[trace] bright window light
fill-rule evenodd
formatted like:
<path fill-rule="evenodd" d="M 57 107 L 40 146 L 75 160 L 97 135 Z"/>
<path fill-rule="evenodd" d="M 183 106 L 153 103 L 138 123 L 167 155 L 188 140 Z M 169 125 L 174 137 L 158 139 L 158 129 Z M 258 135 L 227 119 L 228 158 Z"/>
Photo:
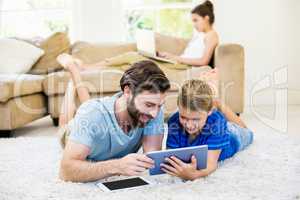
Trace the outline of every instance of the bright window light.
<path fill-rule="evenodd" d="M 125 19 L 125 23 L 127 30 L 127 40 L 134 41 L 134 36 L 137 29 L 148 29 L 153 30 L 160 33 L 174 36 L 186 38 L 190 38 L 193 32 L 193 28 L 191 23 L 190 14 L 191 9 L 202 1 L 188 0 L 123 0 L 123 4 Z"/>
<path fill-rule="evenodd" d="M 0 37 L 16 37 L 29 38 L 39 36 L 46 37 L 55 32 L 60 31 L 66 32 L 69 31 L 70 24 L 72 13 L 71 14 L 70 3 L 72 1 L 66 0 L 2 0 L 2 4 L 0 6 Z"/>

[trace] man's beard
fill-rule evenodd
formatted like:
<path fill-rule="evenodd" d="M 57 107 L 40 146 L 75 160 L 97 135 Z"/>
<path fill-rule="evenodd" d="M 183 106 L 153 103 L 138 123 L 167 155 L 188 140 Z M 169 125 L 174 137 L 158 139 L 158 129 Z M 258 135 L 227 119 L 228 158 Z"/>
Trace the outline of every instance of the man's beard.
<path fill-rule="evenodd" d="M 132 125 L 134 128 L 139 127 L 145 127 L 145 126 L 147 123 L 148 122 L 152 119 L 154 118 L 152 116 L 141 112 L 137 109 L 135 105 L 134 100 L 135 97 L 133 97 L 129 102 L 127 106 L 127 110 L 129 114 L 132 119 Z M 143 114 L 144 115 L 150 119 L 146 122 L 141 121 L 140 118 Z"/>

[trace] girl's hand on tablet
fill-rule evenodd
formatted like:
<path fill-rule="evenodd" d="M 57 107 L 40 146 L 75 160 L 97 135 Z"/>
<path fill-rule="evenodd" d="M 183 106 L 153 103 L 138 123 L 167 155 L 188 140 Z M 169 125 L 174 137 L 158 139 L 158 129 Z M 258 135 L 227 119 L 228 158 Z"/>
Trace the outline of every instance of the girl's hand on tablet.
<path fill-rule="evenodd" d="M 197 171 L 198 173 L 197 166 L 197 160 L 195 156 L 192 156 L 191 161 L 191 163 L 185 163 L 179 159 L 173 156 L 169 158 L 166 158 L 166 161 L 170 164 L 161 164 L 162 168 L 162 171 L 166 172 L 167 174 L 181 178 L 185 180 L 195 180 L 197 177 Z"/>

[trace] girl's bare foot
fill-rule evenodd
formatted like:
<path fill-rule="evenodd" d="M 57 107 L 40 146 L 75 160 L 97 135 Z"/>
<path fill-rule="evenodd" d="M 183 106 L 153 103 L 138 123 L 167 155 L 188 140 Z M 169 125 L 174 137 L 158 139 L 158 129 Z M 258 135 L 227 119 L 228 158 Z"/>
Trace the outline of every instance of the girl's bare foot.
<path fill-rule="evenodd" d="M 78 67 L 78 69 L 82 71 L 86 69 L 86 68 L 83 63 L 82 60 L 75 58 L 73 58 L 74 62 L 75 62 L 77 67 Z"/>
<path fill-rule="evenodd" d="M 57 61 L 64 67 L 64 69 L 71 71 L 75 67 L 79 70 L 81 71 L 86 69 L 83 66 L 83 62 L 79 59 L 77 59 L 68 54 L 64 53 L 65 54 L 62 54 L 57 57 Z"/>
<path fill-rule="evenodd" d="M 58 64 L 59 63 L 60 64 L 65 68 L 63 69 L 69 70 L 73 67 L 75 67 L 77 65 L 75 61 L 74 62 L 74 58 L 70 55 L 65 53 L 61 54 L 57 57 Z"/>

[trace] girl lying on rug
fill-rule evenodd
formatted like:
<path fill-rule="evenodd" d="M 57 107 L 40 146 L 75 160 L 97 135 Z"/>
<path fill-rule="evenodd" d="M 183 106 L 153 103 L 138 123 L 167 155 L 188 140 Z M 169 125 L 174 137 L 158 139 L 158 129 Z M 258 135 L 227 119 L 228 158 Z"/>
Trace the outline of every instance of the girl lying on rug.
<path fill-rule="evenodd" d="M 197 170 L 197 161 L 194 155 L 191 159 L 191 163 L 185 163 L 175 157 L 166 158 L 167 164 L 162 164 L 161 166 L 163 171 L 171 175 L 179 177 L 186 180 L 192 180 L 209 175 L 217 169 L 218 161 L 222 161 L 233 156 L 238 152 L 243 150 L 253 142 L 253 132 L 247 128 L 243 121 L 227 107 L 218 101 L 213 101 L 212 95 L 212 91 L 208 84 L 200 80 L 188 80 L 183 86 L 180 91 L 178 98 L 178 112 L 177 112 L 171 116 L 168 122 L 168 129 L 167 148 L 171 149 L 195 146 L 200 145 L 208 145 L 208 149 L 207 168 L 204 170 Z"/>
<path fill-rule="evenodd" d="M 174 55 L 167 52 L 159 52 L 160 56 L 168 59 L 177 61 L 178 64 L 160 63 L 156 63 L 158 64 L 177 69 L 186 69 L 192 66 L 205 66 L 209 64 L 213 56 L 214 51 L 219 42 L 218 35 L 216 31 L 214 30 L 213 25 L 215 19 L 213 5 L 210 1 L 207 1 L 194 8 L 191 12 L 192 19 L 193 25 L 196 30 L 193 37 L 189 42 L 187 46 L 182 55 Z M 142 56 L 136 52 L 128 52 L 115 57 L 109 58 L 97 63 L 89 64 L 84 63 L 79 59 L 74 59 L 81 70 L 100 68 L 104 66 L 124 66 L 129 66 L 135 63 L 149 58 Z M 68 56 L 64 54 L 60 56 Z M 212 71 L 214 74 L 215 72 L 213 69 Z"/>

